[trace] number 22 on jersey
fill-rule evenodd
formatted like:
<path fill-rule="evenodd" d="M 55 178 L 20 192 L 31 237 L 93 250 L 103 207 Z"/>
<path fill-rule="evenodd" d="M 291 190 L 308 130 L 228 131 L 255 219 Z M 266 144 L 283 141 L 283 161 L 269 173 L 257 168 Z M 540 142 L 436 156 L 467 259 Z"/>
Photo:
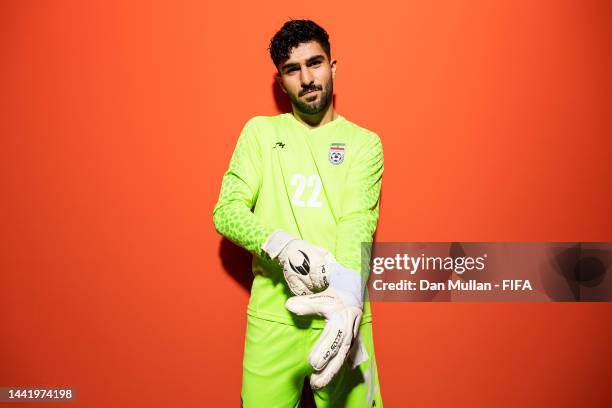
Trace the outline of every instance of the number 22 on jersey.
<path fill-rule="evenodd" d="M 323 203 L 318 200 L 321 191 L 322 185 L 319 175 L 313 174 L 315 175 L 306 176 L 302 174 L 294 174 L 291 178 L 291 185 L 296 188 L 291 200 L 294 205 L 298 207 L 321 208 Z"/>

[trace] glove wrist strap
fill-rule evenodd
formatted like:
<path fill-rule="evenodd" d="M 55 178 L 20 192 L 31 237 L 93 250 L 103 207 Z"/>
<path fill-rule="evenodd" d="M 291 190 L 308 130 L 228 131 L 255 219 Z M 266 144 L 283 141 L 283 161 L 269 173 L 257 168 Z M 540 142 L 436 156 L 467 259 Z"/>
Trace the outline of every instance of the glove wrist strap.
<path fill-rule="evenodd" d="M 362 280 L 360 274 L 353 270 L 346 268 L 341 265 L 336 263 L 331 267 L 330 282 L 330 286 L 334 288 L 347 306 L 351 306 L 363 308 L 363 292 Z"/>
<path fill-rule="evenodd" d="M 262 246 L 262 250 L 268 254 L 271 259 L 276 259 L 285 247 L 292 241 L 298 239 L 291 235 L 281 230 L 275 230 L 267 239 Z"/>

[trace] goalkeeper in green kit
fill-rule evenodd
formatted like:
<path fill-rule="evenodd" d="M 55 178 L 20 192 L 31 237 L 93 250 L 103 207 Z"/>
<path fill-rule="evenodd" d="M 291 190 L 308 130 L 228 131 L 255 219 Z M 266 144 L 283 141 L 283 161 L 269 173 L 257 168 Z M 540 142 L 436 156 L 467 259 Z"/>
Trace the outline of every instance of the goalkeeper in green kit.
<path fill-rule="evenodd" d="M 361 242 L 371 242 L 377 224 L 383 164 L 382 145 L 376 134 L 349 121 L 335 112 L 333 104 L 333 81 L 336 71 L 336 61 L 331 58 L 328 35 L 323 28 L 308 20 L 290 20 L 271 38 L 270 53 L 277 70 L 277 82 L 290 99 L 293 112 L 271 117 L 253 117 L 244 127 L 222 182 L 220 197 L 214 209 L 213 218 L 218 232 L 252 253 L 254 278 L 248 309 L 241 398 L 244 407 L 299 407 L 304 378 L 309 377 L 317 407 L 382 407 L 372 335 L 372 317 L 365 287 L 368 271 L 361 268 Z"/>

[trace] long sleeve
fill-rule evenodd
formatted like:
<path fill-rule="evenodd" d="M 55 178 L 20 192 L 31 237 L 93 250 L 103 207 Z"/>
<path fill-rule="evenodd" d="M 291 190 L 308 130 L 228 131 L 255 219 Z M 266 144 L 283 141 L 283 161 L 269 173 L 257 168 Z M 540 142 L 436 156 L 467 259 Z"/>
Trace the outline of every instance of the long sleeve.
<path fill-rule="evenodd" d="M 219 233 L 238 245 L 255 254 L 262 256 L 261 246 L 273 230 L 262 223 L 251 210 L 255 206 L 262 182 L 262 162 L 261 153 L 256 136 L 256 129 L 252 119 L 245 126 L 242 131 L 230 162 L 229 168 L 223 177 L 219 199 L 213 211 L 213 221 L 216 229 Z"/>
<path fill-rule="evenodd" d="M 358 152 L 347 177 L 345 192 L 342 198 L 342 212 L 338 223 L 335 255 L 338 262 L 343 265 L 356 271 L 361 271 L 361 262 L 362 242 L 371 243 L 378 219 L 380 194 L 384 163 L 382 145 L 379 136 L 370 133 L 370 140 L 362 145 Z"/>

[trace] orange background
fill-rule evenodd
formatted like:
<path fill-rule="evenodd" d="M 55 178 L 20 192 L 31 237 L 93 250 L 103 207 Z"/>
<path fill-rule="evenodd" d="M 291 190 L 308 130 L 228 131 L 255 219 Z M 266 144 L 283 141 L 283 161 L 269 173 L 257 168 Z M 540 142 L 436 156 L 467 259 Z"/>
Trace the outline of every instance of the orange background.
<path fill-rule="evenodd" d="M 331 33 L 333 56 L 339 60 L 335 97 L 340 114 L 382 135 L 386 161 L 378 241 L 612 241 L 611 200 L 612 170 L 612 4 L 608 1 L 455 1 L 373 2 L 361 6 L 347 1 L 273 2 L 141 1 L 3 1 L 0 17 L 2 107 L 0 111 L 1 165 L 0 386 L 71 386 L 77 389 L 77 407 L 238 406 L 246 307 L 250 277 L 248 256 L 216 235 L 211 217 L 221 180 L 242 125 L 253 115 L 274 115 L 288 106 L 275 97 L 272 66 L 266 51 L 269 39 L 288 17 L 315 19 Z M 489 406 L 611 406 L 612 304 L 538 304 L 378 303 L 374 305 L 376 347 L 384 402 L 388 407 Z"/>

